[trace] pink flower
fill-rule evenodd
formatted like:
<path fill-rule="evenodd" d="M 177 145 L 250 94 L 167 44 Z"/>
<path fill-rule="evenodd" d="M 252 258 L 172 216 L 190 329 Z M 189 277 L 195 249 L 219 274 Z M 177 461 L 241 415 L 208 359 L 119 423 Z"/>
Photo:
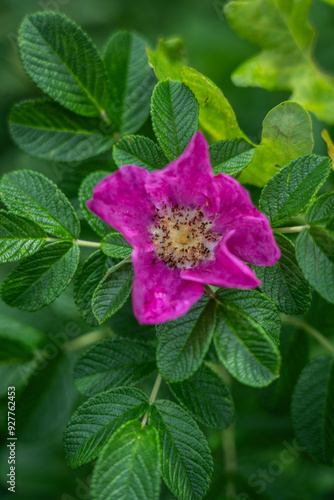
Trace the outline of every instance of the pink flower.
<path fill-rule="evenodd" d="M 248 289 L 257 287 L 261 283 L 246 262 L 260 266 L 274 265 L 280 257 L 280 251 L 275 241 L 268 220 L 252 203 L 248 192 L 234 178 L 224 174 L 214 176 L 210 163 L 208 146 L 201 132 L 197 132 L 182 155 L 163 169 L 151 173 L 137 166 L 131 165 L 122 166 L 119 170 L 101 181 L 94 190 L 93 197 L 87 204 L 90 210 L 120 232 L 134 248 L 132 255 L 134 271 L 134 280 L 132 293 L 134 313 L 140 324 L 156 324 L 174 319 L 186 313 L 203 294 L 205 283 L 220 287 Z"/>

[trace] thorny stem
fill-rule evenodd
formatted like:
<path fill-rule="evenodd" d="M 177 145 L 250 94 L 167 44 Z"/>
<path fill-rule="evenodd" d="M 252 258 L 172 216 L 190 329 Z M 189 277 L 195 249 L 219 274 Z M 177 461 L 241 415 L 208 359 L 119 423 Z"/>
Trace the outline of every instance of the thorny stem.
<path fill-rule="evenodd" d="M 295 233 L 300 232 L 304 229 L 307 229 L 311 226 L 307 225 L 303 225 L 301 226 L 284 227 L 278 228 L 273 228 L 274 233 L 275 232 L 286 233 Z"/>
<path fill-rule="evenodd" d="M 99 248 L 101 247 L 101 243 L 100 242 L 96 242 L 81 240 L 77 239 L 72 241 L 80 246 L 88 247 Z M 49 242 L 53 242 L 64 241 L 64 240 L 57 238 L 48 237 L 46 241 Z"/>
<path fill-rule="evenodd" d="M 302 329 L 308 333 L 312 336 L 329 351 L 334 355 L 334 347 L 321 332 L 320 332 L 307 323 L 305 322 L 283 314 L 281 314 L 282 321 L 289 324 L 293 325 Z"/>
<path fill-rule="evenodd" d="M 157 377 L 154 384 L 149 400 L 149 404 L 150 406 L 154 403 L 160 387 L 162 380 L 160 373 L 158 373 Z M 148 408 L 144 415 L 142 422 L 142 428 L 146 425 L 148 418 L 149 413 L 149 409 Z"/>

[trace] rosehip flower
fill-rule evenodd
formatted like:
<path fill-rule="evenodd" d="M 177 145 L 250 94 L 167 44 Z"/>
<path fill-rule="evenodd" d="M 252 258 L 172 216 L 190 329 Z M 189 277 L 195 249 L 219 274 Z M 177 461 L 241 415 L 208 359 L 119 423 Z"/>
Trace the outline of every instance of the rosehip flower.
<path fill-rule="evenodd" d="M 280 256 L 280 251 L 275 241 L 268 219 L 253 205 L 248 192 L 236 179 L 225 174 L 214 175 L 211 167 L 207 142 L 201 132 L 196 132 L 182 155 L 163 169 L 150 172 L 135 165 L 126 165 L 100 182 L 93 191 L 93 198 L 86 203 L 90 210 L 120 232 L 134 249 L 132 255 L 134 278 L 132 296 L 134 313 L 140 324 L 156 324 L 174 319 L 186 313 L 190 308 L 204 294 L 204 284 L 210 284 L 218 287 L 248 289 L 255 288 L 261 283 L 247 263 L 263 266 L 275 265 Z"/>

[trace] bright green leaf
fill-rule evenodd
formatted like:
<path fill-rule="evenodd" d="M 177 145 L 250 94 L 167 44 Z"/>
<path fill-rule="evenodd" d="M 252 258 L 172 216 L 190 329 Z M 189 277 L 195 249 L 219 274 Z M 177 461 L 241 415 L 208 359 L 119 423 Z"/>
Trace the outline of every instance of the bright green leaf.
<path fill-rule="evenodd" d="M 98 183 L 104 178 L 110 174 L 110 172 L 104 171 L 96 171 L 89 174 L 83 181 L 80 187 L 78 196 L 81 210 L 85 218 L 88 223 L 92 228 L 99 236 L 103 237 L 111 231 L 111 227 L 105 222 L 94 214 L 88 209 L 86 205 L 87 201 L 93 197 L 93 190 Z"/>
<path fill-rule="evenodd" d="M 113 150 L 113 157 L 115 162 L 118 167 L 125 165 L 136 165 L 150 171 L 162 168 L 166 166 L 167 160 L 158 144 L 146 137 L 133 135 L 125 137 L 118 141 Z"/>
<path fill-rule="evenodd" d="M 166 40 L 160 39 L 157 47 L 155 51 L 149 48 L 147 50 L 149 58 L 149 63 L 154 69 L 156 75 L 159 80 L 163 80 L 167 78 L 174 80 L 180 80 L 179 72 L 180 68 L 188 64 L 183 41 L 179 38 L 170 38 Z"/>
<path fill-rule="evenodd" d="M 126 241 L 121 234 L 117 233 L 110 233 L 105 236 L 101 242 L 101 249 L 103 253 L 111 257 L 118 259 L 123 259 L 130 256 L 132 252 L 132 248 Z"/>
<path fill-rule="evenodd" d="M 215 174 L 224 173 L 230 175 L 234 175 L 239 173 L 249 165 L 254 155 L 254 147 L 244 140 L 242 139 L 233 139 L 231 140 L 219 141 L 209 146 L 210 158 L 214 173 Z"/>

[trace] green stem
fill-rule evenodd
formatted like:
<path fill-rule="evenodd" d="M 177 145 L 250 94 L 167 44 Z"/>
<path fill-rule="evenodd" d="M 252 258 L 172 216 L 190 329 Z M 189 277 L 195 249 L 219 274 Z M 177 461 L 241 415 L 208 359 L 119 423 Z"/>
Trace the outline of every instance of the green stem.
<path fill-rule="evenodd" d="M 113 331 L 109 328 L 100 328 L 102 329 L 95 330 L 65 343 L 63 347 L 65 351 L 70 352 L 76 351 L 91 345 L 99 341 L 113 336 Z"/>
<path fill-rule="evenodd" d="M 222 432 L 222 443 L 224 458 L 225 467 L 226 483 L 225 487 L 226 495 L 226 500 L 234 500 L 236 497 L 236 490 L 234 481 L 237 470 L 237 457 L 235 441 L 235 427 L 232 423 L 227 429 Z"/>
<path fill-rule="evenodd" d="M 283 314 L 281 314 L 282 321 L 286 323 L 290 324 L 302 329 L 308 333 L 312 336 L 330 352 L 334 356 L 334 347 L 322 333 L 317 330 L 307 323 L 305 322 Z"/>
<path fill-rule="evenodd" d="M 81 240 L 77 239 L 72 241 L 80 246 L 87 247 L 99 248 L 101 247 L 101 243 L 100 242 L 96 242 Z M 48 237 L 46 241 L 49 242 L 55 242 L 64 241 L 64 240 L 57 238 Z"/>
<path fill-rule="evenodd" d="M 307 225 L 302 225 L 300 226 L 285 227 L 277 228 L 273 228 L 274 233 L 275 232 L 286 233 L 295 233 L 300 232 L 304 229 L 307 229 L 311 226 Z"/>
<path fill-rule="evenodd" d="M 107 110 L 102 110 L 100 113 L 101 116 L 104 121 L 109 125 L 111 125 L 111 121 L 106 111 Z"/>
<path fill-rule="evenodd" d="M 158 373 L 157 377 L 154 384 L 149 400 L 149 404 L 150 406 L 154 403 L 160 387 L 162 380 L 160 373 Z M 144 415 L 142 422 L 142 428 L 146 425 L 148 418 L 149 412 L 149 408 L 148 408 Z"/>

